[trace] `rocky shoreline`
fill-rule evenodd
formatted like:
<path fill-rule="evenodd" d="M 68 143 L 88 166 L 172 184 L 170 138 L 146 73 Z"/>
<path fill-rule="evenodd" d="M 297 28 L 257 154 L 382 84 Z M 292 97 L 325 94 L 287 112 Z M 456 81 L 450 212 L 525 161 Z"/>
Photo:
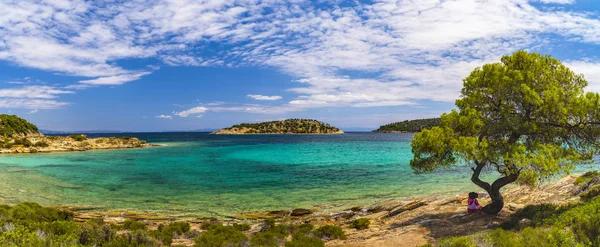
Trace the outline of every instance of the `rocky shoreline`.
<path fill-rule="evenodd" d="M 26 137 L 16 138 L 11 141 L 7 141 L 5 145 L 0 148 L 0 154 L 31 153 L 69 152 L 74 151 L 87 151 L 92 150 L 115 149 L 142 148 L 160 146 L 157 144 L 149 144 L 144 141 L 134 137 L 109 137 L 89 138 L 85 135 L 55 136 L 45 136 L 40 134 L 38 135 L 30 135 Z"/>
<path fill-rule="evenodd" d="M 248 224 L 252 227 L 248 234 L 259 232 L 266 219 L 275 219 L 277 223 L 294 224 L 310 223 L 316 226 L 329 225 L 336 225 L 342 227 L 346 233 L 348 239 L 342 240 L 331 240 L 326 242 L 326 246 L 417 246 L 429 243 L 435 244 L 439 239 L 459 235 L 465 235 L 496 228 L 519 209 L 527 205 L 545 203 L 563 204 L 579 200 L 579 195 L 592 185 L 573 185 L 578 175 L 572 175 L 552 183 L 546 184 L 534 189 L 526 187 L 515 187 L 507 189 L 503 192 L 505 196 L 506 204 L 501 213 L 495 216 L 490 216 L 482 214 L 467 214 L 466 207 L 467 194 L 461 194 L 453 196 L 439 195 L 391 200 L 364 207 L 354 207 L 344 210 L 334 212 L 324 211 L 317 209 L 302 209 L 261 212 L 243 213 L 230 218 L 222 219 L 202 217 L 178 217 L 123 210 L 100 211 L 102 209 L 59 207 L 74 211 L 76 220 L 83 221 L 90 219 L 101 219 L 108 223 L 121 223 L 128 219 L 145 222 L 151 230 L 161 224 L 182 220 L 190 223 L 193 229 L 202 232 L 201 225 L 206 222 L 221 222 L 226 225 L 241 224 Z M 362 230 L 357 230 L 349 227 L 349 222 L 359 218 L 365 218 L 370 220 L 370 228 Z M 180 238 L 174 240 L 174 245 L 193 246 L 193 239 Z M 480 202 L 485 205 L 489 200 L 486 194 L 480 192 Z M 600 178 L 595 181 L 600 183 Z"/>

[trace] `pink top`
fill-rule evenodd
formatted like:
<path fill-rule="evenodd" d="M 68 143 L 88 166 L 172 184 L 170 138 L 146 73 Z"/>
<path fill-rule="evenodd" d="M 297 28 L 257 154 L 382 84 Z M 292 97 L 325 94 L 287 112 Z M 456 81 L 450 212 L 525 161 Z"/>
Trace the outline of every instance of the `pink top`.
<path fill-rule="evenodd" d="M 477 200 L 475 199 L 473 199 L 469 198 L 468 201 L 468 209 L 479 209 L 480 207 L 480 206 Z"/>

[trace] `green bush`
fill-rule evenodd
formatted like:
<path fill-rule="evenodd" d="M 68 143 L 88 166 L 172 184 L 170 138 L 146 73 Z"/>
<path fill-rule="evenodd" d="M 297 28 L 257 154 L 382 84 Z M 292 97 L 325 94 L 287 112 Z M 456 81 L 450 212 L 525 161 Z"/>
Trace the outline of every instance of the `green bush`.
<path fill-rule="evenodd" d="M 31 147 L 33 144 L 26 138 L 16 138 L 18 139 L 14 139 L 13 144 L 14 145 L 21 145 L 25 147 Z"/>
<path fill-rule="evenodd" d="M 100 246 L 105 243 L 109 242 L 116 237 L 116 231 L 109 226 L 104 224 L 103 220 L 90 220 L 82 224 L 81 224 L 77 230 L 77 234 L 79 237 L 79 244 L 85 245 L 96 246 Z"/>
<path fill-rule="evenodd" d="M 234 223 L 232 226 L 238 230 L 241 231 L 247 231 L 251 229 L 250 225 L 246 224 L 240 224 Z"/>
<path fill-rule="evenodd" d="M 49 145 L 48 143 L 43 141 L 38 141 L 40 142 L 37 142 L 33 145 L 36 147 L 48 147 Z"/>
<path fill-rule="evenodd" d="M 137 230 L 138 231 L 129 232 L 118 236 L 106 244 L 103 245 L 103 247 L 122 247 L 137 246 L 142 247 L 162 246 L 160 242 L 150 236 L 147 231 Z"/>
<path fill-rule="evenodd" d="M 370 224 L 370 220 L 366 218 L 358 218 L 360 219 L 353 220 L 349 225 L 350 228 L 354 228 L 358 230 L 361 230 L 368 229 Z"/>
<path fill-rule="evenodd" d="M 589 181 L 593 178 L 599 176 L 600 176 L 600 172 L 598 171 L 588 171 L 590 172 L 586 172 L 580 176 L 574 181 L 574 185 L 580 185 Z"/>
<path fill-rule="evenodd" d="M 304 224 L 298 225 L 293 225 L 291 228 L 291 233 L 295 234 L 298 233 L 306 235 L 308 235 L 314 228 L 313 224 L 305 223 Z"/>
<path fill-rule="evenodd" d="M 241 246 L 249 239 L 242 232 L 238 230 L 231 226 L 216 225 L 211 227 L 211 228 L 195 240 L 195 247 L 214 247 L 229 246 L 234 247 Z"/>
<path fill-rule="evenodd" d="M 307 236 L 299 233 L 297 233 L 293 235 L 293 240 L 285 243 L 285 247 L 324 247 L 325 245 L 323 241 L 321 239 L 314 237 Z"/>
<path fill-rule="evenodd" d="M 137 230 L 143 230 L 147 229 L 146 225 L 144 223 L 133 220 L 128 219 L 124 221 L 122 225 L 123 229 L 134 231 Z"/>
<path fill-rule="evenodd" d="M 464 236 L 462 237 L 454 237 L 446 239 L 444 239 L 439 242 L 439 246 L 442 247 L 476 247 L 478 246 L 474 244 L 469 237 Z M 493 246 L 496 247 L 501 247 L 499 246 Z"/>
<path fill-rule="evenodd" d="M 82 141 L 87 140 L 87 135 L 83 134 L 72 134 L 67 137 L 69 137 L 75 140 L 76 141 Z"/>
<path fill-rule="evenodd" d="M 313 233 L 316 236 L 322 239 L 339 239 L 343 240 L 347 238 L 346 237 L 345 233 L 342 229 L 341 227 L 332 225 L 326 225 L 316 229 Z"/>
<path fill-rule="evenodd" d="M 589 200 L 599 195 L 600 195 L 600 184 L 596 184 L 591 187 L 586 191 L 581 193 L 579 197 L 583 200 Z"/>

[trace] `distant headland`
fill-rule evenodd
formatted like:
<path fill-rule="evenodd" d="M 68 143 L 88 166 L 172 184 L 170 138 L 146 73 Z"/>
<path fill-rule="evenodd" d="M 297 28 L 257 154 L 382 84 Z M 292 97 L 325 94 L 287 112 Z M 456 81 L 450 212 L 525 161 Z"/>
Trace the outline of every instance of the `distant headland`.
<path fill-rule="evenodd" d="M 310 119 L 286 119 L 286 120 L 257 123 L 244 123 L 236 125 L 213 132 L 212 134 L 343 134 L 343 131 L 326 123 Z"/>
<path fill-rule="evenodd" d="M 132 137 L 111 137 L 89 138 L 84 134 L 74 134 L 66 136 L 46 136 L 39 132 L 38 127 L 24 119 L 14 115 L 0 114 L 0 153 L 27 153 L 50 152 L 79 151 L 84 151 L 98 149 L 110 149 L 139 148 L 153 146 L 158 146 L 154 144 L 149 144 L 142 140 Z"/>
<path fill-rule="evenodd" d="M 426 119 L 407 120 L 405 121 L 392 123 L 380 126 L 379 129 L 372 131 L 378 133 L 413 133 L 422 131 L 424 129 L 428 129 L 440 125 L 440 118 L 430 118 Z"/>

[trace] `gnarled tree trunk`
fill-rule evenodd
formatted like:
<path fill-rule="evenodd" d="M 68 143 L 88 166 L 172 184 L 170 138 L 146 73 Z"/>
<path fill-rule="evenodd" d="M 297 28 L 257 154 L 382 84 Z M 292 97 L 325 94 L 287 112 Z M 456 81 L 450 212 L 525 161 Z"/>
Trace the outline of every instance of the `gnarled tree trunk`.
<path fill-rule="evenodd" d="M 482 163 L 475 161 L 476 166 L 473 170 L 473 174 L 471 179 L 473 183 L 474 183 L 486 191 L 490 197 L 491 201 L 490 203 L 482 208 L 482 211 L 488 214 L 494 215 L 499 213 L 502 209 L 504 205 L 504 200 L 499 190 L 506 185 L 516 181 L 519 175 L 519 172 L 500 178 L 495 181 L 490 185 L 489 183 L 482 181 L 479 177 L 482 170 L 486 163 Z"/>

